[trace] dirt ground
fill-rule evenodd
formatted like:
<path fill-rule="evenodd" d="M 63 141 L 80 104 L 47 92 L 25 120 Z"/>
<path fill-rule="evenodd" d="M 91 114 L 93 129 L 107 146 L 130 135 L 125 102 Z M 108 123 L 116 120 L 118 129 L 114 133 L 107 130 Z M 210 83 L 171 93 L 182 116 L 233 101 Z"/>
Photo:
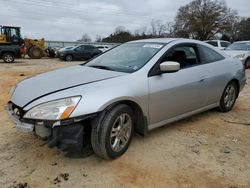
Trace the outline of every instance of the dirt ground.
<path fill-rule="evenodd" d="M 230 113 L 222 113 L 212 110 L 186 119 L 153 131 L 149 133 L 145 138 L 135 135 L 127 152 L 121 157 L 112 161 L 103 160 L 94 155 L 86 158 L 78 159 L 70 159 L 65 157 L 63 152 L 59 151 L 55 148 L 51 149 L 47 147 L 46 143 L 29 134 L 17 132 L 14 126 L 7 117 L 4 111 L 4 106 L 8 101 L 10 88 L 21 80 L 36 74 L 61 67 L 70 66 L 81 62 L 68 63 L 53 59 L 32 60 L 27 59 L 23 60 L 18 60 L 13 64 L 8 64 L 0 63 L 0 168 L 0 187 L 31 187 L 29 188 L 68 187 L 76 188 L 85 187 L 165 187 L 203 188 L 208 187 L 218 188 L 223 187 L 229 188 L 250 187 L 250 86 L 247 85 L 240 95 L 234 108 Z M 248 70 L 248 83 L 250 82 L 250 70 Z"/>

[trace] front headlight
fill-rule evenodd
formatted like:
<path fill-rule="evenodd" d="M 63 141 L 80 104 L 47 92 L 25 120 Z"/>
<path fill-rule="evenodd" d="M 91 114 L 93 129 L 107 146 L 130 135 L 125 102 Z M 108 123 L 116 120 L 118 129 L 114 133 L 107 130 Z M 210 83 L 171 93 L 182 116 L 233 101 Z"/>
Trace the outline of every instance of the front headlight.
<path fill-rule="evenodd" d="M 73 111 L 77 105 L 81 98 L 80 96 L 75 96 L 77 97 L 73 97 L 52 101 L 38 105 L 28 111 L 24 116 L 24 118 L 31 119 L 39 119 L 54 120 L 58 120 L 67 119 Z"/>
<path fill-rule="evenodd" d="M 236 55 L 235 58 L 244 58 L 245 54 L 238 54 L 240 55 Z"/>

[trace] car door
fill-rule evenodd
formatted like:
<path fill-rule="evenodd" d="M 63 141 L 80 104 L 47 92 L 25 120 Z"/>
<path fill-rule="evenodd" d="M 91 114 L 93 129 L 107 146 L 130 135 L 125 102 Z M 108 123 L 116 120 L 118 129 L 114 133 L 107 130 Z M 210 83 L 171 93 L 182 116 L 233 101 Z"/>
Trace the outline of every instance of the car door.
<path fill-rule="evenodd" d="M 86 45 L 85 47 L 84 54 L 84 58 L 88 59 L 92 57 L 93 55 L 93 53 L 95 49 L 96 48 L 90 45 Z"/>
<path fill-rule="evenodd" d="M 81 59 L 82 57 L 83 52 L 84 48 L 83 46 L 77 46 L 79 47 L 75 48 L 74 53 L 74 57 L 77 59 Z"/>
<path fill-rule="evenodd" d="M 206 71 L 200 63 L 199 54 L 198 50 L 196 45 L 192 44 L 182 44 L 184 45 L 179 45 L 172 48 L 160 59 L 158 63 L 169 61 L 173 61 L 181 63 L 181 68 L 179 71 L 172 73 L 166 73 L 158 75 L 150 74 L 148 78 L 149 90 L 149 109 L 150 125 L 156 124 L 166 120 L 198 109 L 204 107 L 206 102 L 207 94 L 204 89 L 206 86 Z M 179 59 L 173 55 L 175 54 L 184 54 L 185 51 L 186 59 Z"/>

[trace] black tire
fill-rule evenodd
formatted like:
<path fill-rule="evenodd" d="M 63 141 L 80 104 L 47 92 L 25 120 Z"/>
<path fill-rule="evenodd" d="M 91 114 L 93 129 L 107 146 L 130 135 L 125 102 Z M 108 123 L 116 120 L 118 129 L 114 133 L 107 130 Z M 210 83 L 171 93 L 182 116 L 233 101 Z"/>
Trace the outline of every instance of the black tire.
<path fill-rule="evenodd" d="M 245 60 L 245 68 L 248 69 L 250 68 L 250 58 L 247 58 L 246 62 Z"/>
<path fill-rule="evenodd" d="M 14 62 L 15 58 L 15 56 L 11 53 L 7 52 L 9 53 L 5 53 L 2 55 L 2 59 L 3 59 L 5 63 L 10 63 Z"/>
<path fill-rule="evenodd" d="M 233 107 L 237 98 L 238 94 L 238 89 L 237 85 L 234 81 L 230 81 L 232 82 L 229 82 L 225 88 L 221 97 L 220 102 L 219 110 L 222 112 L 226 112 L 230 111 Z"/>
<path fill-rule="evenodd" d="M 44 54 L 42 49 L 36 46 L 31 47 L 28 51 L 28 56 L 33 59 L 41 59 L 42 58 Z"/>
<path fill-rule="evenodd" d="M 98 116 L 92 121 L 91 144 L 94 151 L 99 157 L 106 159 L 114 159 L 120 156 L 125 153 L 129 146 L 131 141 L 134 129 L 134 118 L 132 109 L 128 106 L 124 104 L 119 104 L 113 108 L 104 112 Z M 111 136 L 111 132 L 115 130 L 113 129 L 117 130 L 117 136 Z M 113 145 L 118 145 L 114 143 L 118 143 L 120 147 L 113 147 Z M 124 122 L 122 126 L 118 126 L 120 122 Z M 124 144 L 122 140 L 125 140 Z M 117 137 L 122 137 L 120 139 Z M 123 138 L 127 137 L 127 139 Z"/>
<path fill-rule="evenodd" d="M 73 56 L 69 54 L 65 56 L 65 61 L 72 61 L 73 60 Z"/>

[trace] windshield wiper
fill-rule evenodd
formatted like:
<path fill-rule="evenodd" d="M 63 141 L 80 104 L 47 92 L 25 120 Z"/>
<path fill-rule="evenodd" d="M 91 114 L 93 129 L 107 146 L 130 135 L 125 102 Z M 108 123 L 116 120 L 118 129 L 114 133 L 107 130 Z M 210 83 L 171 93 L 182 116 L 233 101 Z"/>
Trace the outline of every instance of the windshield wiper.
<path fill-rule="evenodd" d="M 114 70 L 109 67 L 101 65 L 92 65 L 88 67 L 90 67 L 98 68 L 98 69 L 111 70 L 111 71 Z"/>

